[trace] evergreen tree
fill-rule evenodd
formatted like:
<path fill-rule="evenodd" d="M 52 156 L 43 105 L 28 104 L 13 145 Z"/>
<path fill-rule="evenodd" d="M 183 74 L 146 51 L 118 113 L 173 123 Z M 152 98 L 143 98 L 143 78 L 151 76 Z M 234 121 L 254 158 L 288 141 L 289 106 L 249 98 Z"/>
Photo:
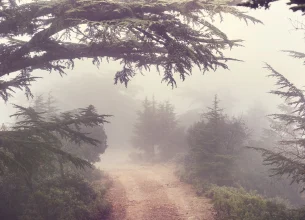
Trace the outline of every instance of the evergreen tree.
<path fill-rule="evenodd" d="M 158 128 L 157 130 L 159 134 L 159 144 L 166 141 L 171 133 L 175 130 L 177 125 L 176 116 L 174 112 L 174 106 L 168 101 L 167 101 L 163 103 L 160 103 L 157 111 L 157 119 L 158 123 L 157 124 Z"/>
<path fill-rule="evenodd" d="M 157 143 L 157 125 L 155 101 L 150 101 L 146 98 L 143 102 L 142 105 L 143 109 L 139 111 L 138 112 L 138 121 L 134 126 L 134 135 L 132 139 L 132 143 L 135 148 L 142 149 L 149 157 L 153 157 L 155 154 L 155 146 Z"/>
<path fill-rule="evenodd" d="M 266 68 L 268 68 L 271 72 L 270 77 L 276 78 L 276 84 L 279 88 L 276 90 L 272 90 L 271 93 L 281 97 L 288 103 L 280 107 L 281 113 L 271 115 L 271 117 L 274 121 L 271 128 L 276 132 L 279 139 L 276 150 L 259 147 L 251 147 L 261 152 L 264 159 L 264 164 L 267 165 L 272 166 L 271 171 L 273 176 L 288 176 L 292 179 L 291 183 L 297 183 L 304 187 L 305 181 L 305 146 L 304 135 L 305 129 L 304 125 L 305 111 L 305 98 L 303 90 L 298 88 L 280 73 L 267 64 Z"/>
<path fill-rule="evenodd" d="M 236 174 L 235 180 L 235 184 L 244 188 L 249 191 L 254 190 L 260 194 L 269 198 L 274 198 L 279 196 L 286 200 L 294 206 L 298 207 L 304 205 L 305 201 L 299 193 L 300 189 L 299 185 L 295 183 L 291 185 L 291 179 L 288 177 L 283 178 L 276 176 L 270 178 L 268 170 L 268 167 L 263 165 L 263 158 L 260 151 L 253 152 L 246 149 L 240 152 L 240 156 L 236 162 L 236 166 L 235 170 Z M 251 128 L 250 135 L 248 142 L 249 146 L 257 146 L 272 151 L 276 151 L 277 147 L 277 142 L 282 139 L 283 135 L 287 138 L 287 134 L 293 134 L 293 128 L 285 124 L 267 117 L 262 110 L 263 106 L 255 104 L 255 106 L 251 107 L 246 116 L 246 124 Z M 291 107 L 286 105 L 280 105 L 279 108 L 284 113 L 291 113 Z"/>
<path fill-rule="evenodd" d="M 88 134 L 89 128 L 101 127 L 106 121 L 107 116 L 98 114 L 93 106 L 68 112 L 50 114 L 46 111 L 42 112 L 38 112 L 32 107 L 27 108 L 15 105 L 17 112 L 12 116 L 18 119 L 13 126 L 9 127 L 3 126 L 0 131 L 0 219 L 8 219 L 12 220 L 25 219 L 31 219 L 35 220 L 46 219 L 56 219 L 60 220 L 69 219 L 73 219 L 80 220 L 84 219 L 93 220 L 100 219 L 106 213 L 105 208 L 105 203 L 100 192 L 97 192 L 87 180 L 93 180 L 92 175 L 94 170 L 90 169 L 101 152 L 100 150 L 94 150 L 95 148 L 104 150 L 106 138 L 100 141 L 100 134 Z M 48 106 L 49 100 L 45 101 L 41 96 L 34 102 L 34 106 L 44 109 L 55 109 Z M 87 151 L 83 148 L 89 145 L 94 152 L 95 156 L 85 154 Z M 99 216 L 94 218 L 94 212 Z M 68 143 L 70 148 L 64 146 Z M 96 203 L 102 203 L 98 206 Z"/>
<path fill-rule="evenodd" d="M 45 103 L 46 107 L 46 114 L 48 115 L 45 115 L 49 118 L 57 113 L 58 113 L 59 109 L 56 106 L 56 100 L 52 95 L 50 91 L 47 98 L 47 99 Z"/>
<path fill-rule="evenodd" d="M 14 89 L 25 89 L 27 95 L 31 97 L 30 84 L 39 78 L 32 75 L 32 71 L 38 69 L 58 72 L 64 74 L 66 68 L 74 68 L 74 59 L 93 58 L 93 64 L 99 66 L 103 58 L 121 61 L 122 67 L 115 75 L 115 83 L 119 82 L 127 84 L 136 73 L 156 67 L 158 71 L 163 71 L 163 80 L 173 86 L 176 85 L 175 74 L 177 73 L 183 81 L 186 76 L 191 74 L 193 67 L 197 66 L 203 71 L 214 70 L 219 67 L 227 69 L 226 61 L 233 60 L 222 53 L 226 48 L 240 45 L 240 40 L 231 40 L 220 30 L 211 23 L 215 15 L 220 15 L 224 13 L 230 14 L 246 21 L 260 22 L 224 2 L 218 2 L 201 0 L 197 1 L 192 0 L 154 1 L 143 0 L 139 1 L 112 1 L 92 0 L 79 1 L 63 0 L 49 1 L 1 0 L 0 5 L 0 89 L 0 95 L 5 101 L 11 96 Z M 15 72 L 20 72 L 17 76 L 13 74 L 7 79 L 3 77 Z M 21 41 L 19 37 L 23 37 Z"/>
<path fill-rule="evenodd" d="M 208 107 L 209 111 L 208 111 L 205 113 L 203 113 L 203 118 L 207 120 L 209 123 L 213 124 L 213 126 L 217 127 L 220 122 L 220 121 L 224 120 L 225 116 L 223 114 L 223 109 L 220 109 L 219 106 L 219 101 L 217 95 L 215 95 L 212 107 Z"/>
<path fill-rule="evenodd" d="M 35 111 L 40 112 L 42 113 L 47 111 L 46 106 L 45 104 L 43 95 L 37 95 L 34 100 L 33 106 L 31 107 L 33 107 Z"/>
<path fill-rule="evenodd" d="M 189 156 L 190 160 L 186 168 L 190 176 L 190 179 L 199 178 L 205 181 L 207 181 L 221 185 L 230 185 L 233 181 L 233 168 L 234 162 L 247 137 L 246 128 L 241 119 L 229 118 L 223 113 L 223 109 L 219 108 L 219 101 L 216 95 L 212 107 L 209 107 L 207 112 L 204 113 L 201 121 L 195 124 L 189 129 L 188 136 L 188 142 L 190 149 Z"/>
<path fill-rule="evenodd" d="M 26 108 L 15 105 L 15 108 L 19 111 L 15 114 L 11 116 L 16 117 L 21 117 L 22 119 L 16 122 L 16 125 L 6 130 L 2 130 L 0 133 L 0 139 L 2 143 L 0 147 L 0 169 L 2 173 L 9 172 L 17 173 L 24 177 L 29 187 L 32 189 L 32 182 L 34 175 L 39 174 L 39 169 L 44 166 L 53 165 L 49 162 L 56 157 L 64 161 L 71 162 L 78 168 L 90 167 L 93 165 L 86 160 L 80 158 L 63 150 L 62 143 L 63 139 L 76 144 L 90 144 L 95 146 L 99 145 L 99 141 L 80 131 L 80 127 L 83 126 L 93 127 L 106 122 L 105 117 L 107 116 L 97 114 L 93 106 L 78 110 L 78 112 L 73 114 L 69 112 L 62 113 L 57 116 L 54 116 L 49 120 L 44 117 L 44 113 L 38 113 L 32 107 Z"/>
<path fill-rule="evenodd" d="M 84 143 L 76 144 L 67 139 L 63 138 L 58 134 L 56 134 L 57 138 L 61 141 L 62 144 L 60 149 L 70 154 L 78 157 L 93 164 L 100 161 L 100 157 L 105 151 L 107 147 L 107 137 L 104 129 L 103 124 L 90 127 L 82 126 L 83 125 L 78 126 L 78 130 L 82 133 L 87 135 L 89 137 L 94 139 L 99 142 L 94 146 L 89 143 Z M 59 116 L 59 109 L 55 106 L 56 99 L 49 93 L 46 99 L 41 95 L 37 96 L 34 100 L 33 108 L 35 111 L 42 110 L 47 120 L 49 120 L 53 117 Z M 67 169 L 73 169 L 73 167 L 69 166 L 61 157 L 57 157 L 59 162 L 62 176 L 64 176 L 64 165 L 69 167 Z M 76 114 L 81 113 L 77 110 L 78 109 L 68 112 L 72 114 Z M 88 170 L 85 172 L 89 172 Z M 80 171 L 76 171 L 79 173 Z"/>
<path fill-rule="evenodd" d="M 160 154 L 159 156 L 161 160 L 167 160 L 172 159 L 176 155 L 185 151 L 187 143 L 186 145 L 185 133 L 184 128 L 180 126 L 175 113 L 175 109 L 173 105 L 168 101 L 159 104 L 158 115 L 158 125 L 159 139 L 158 145 Z"/>
<path fill-rule="evenodd" d="M 146 157 L 153 159 L 156 155 L 156 149 L 158 148 L 161 159 L 168 159 L 172 157 L 182 148 L 184 133 L 177 125 L 177 121 L 176 116 L 174 112 L 174 106 L 168 101 L 161 103 L 157 103 L 154 98 L 150 101 L 146 98 L 143 102 L 143 110 L 138 112 L 138 120 L 134 127 L 134 136 L 132 139 L 133 146 L 137 148 L 144 151 L 146 153 Z"/>

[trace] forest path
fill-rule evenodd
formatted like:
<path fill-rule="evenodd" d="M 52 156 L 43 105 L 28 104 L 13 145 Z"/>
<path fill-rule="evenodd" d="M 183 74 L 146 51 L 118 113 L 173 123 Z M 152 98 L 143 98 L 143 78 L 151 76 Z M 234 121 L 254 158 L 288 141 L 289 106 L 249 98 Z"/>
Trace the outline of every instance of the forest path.
<path fill-rule="evenodd" d="M 118 168 L 108 170 L 113 180 L 113 186 L 110 190 L 108 196 L 113 205 L 113 211 L 110 219 L 113 220 L 214 220 L 213 215 L 212 206 L 209 201 L 209 200 L 203 197 L 197 197 L 192 187 L 179 181 L 173 172 L 175 168 L 171 165 L 149 165 L 145 166 L 137 165 L 125 165 Z"/>

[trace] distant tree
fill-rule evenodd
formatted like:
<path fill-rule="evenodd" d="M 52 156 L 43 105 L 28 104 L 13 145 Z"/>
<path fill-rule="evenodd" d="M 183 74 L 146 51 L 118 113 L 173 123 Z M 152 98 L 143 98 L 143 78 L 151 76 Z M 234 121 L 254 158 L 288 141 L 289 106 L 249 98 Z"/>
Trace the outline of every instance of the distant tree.
<path fill-rule="evenodd" d="M 174 129 L 169 133 L 168 133 L 167 137 L 159 146 L 159 154 L 158 156 L 160 161 L 167 161 L 171 159 L 175 158 L 175 156 L 183 154 L 187 152 L 187 148 L 186 133 L 185 128 L 181 126 L 178 126 Z"/>
<path fill-rule="evenodd" d="M 33 101 L 32 107 L 36 110 L 34 111 L 41 112 L 45 112 L 47 111 L 46 106 L 46 105 L 43 95 L 37 95 Z"/>
<path fill-rule="evenodd" d="M 175 109 L 173 105 L 168 101 L 165 102 L 159 104 L 157 120 L 158 124 L 158 133 L 159 131 L 158 145 L 160 153 L 159 157 L 164 160 L 172 159 L 176 154 L 186 151 L 186 141 L 185 137 L 186 135 L 183 127 L 179 125 L 179 122 L 175 113 Z"/>
<path fill-rule="evenodd" d="M 138 111 L 138 117 L 137 121 L 134 126 L 134 136 L 133 136 L 131 141 L 134 147 L 143 150 L 150 157 L 154 157 L 155 153 L 155 147 L 158 142 L 157 124 L 157 120 L 156 103 L 154 99 L 150 102 L 147 98 L 143 101 L 142 106 L 142 110 Z"/>
<path fill-rule="evenodd" d="M 273 176 L 289 176 L 292 181 L 290 182 L 300 184 L 305 191 L 305 146 L 304 135 L 305 129 L 304 125 L 305 113 L 305 100 L 304 91 L 298 88 L 280 73 L 267 64 L 267 68 L 271 71 L 270 77 L 274 77 L 277 81 L 276 84 L 279 88 L 270 92 L 281 97 L 288 103 L 288 107 L 284 105 L 281 107 L 282 113 L 274 114 L 270 116 L 274 121 L 272 129 L 277 132 L 279 139 L 276 151 L 260 147 L 251 147 L 261 152 L 264 159 L 264 164 L 267 165 L 272 166 L 271 171 Z"/>
<path fill-rule="evenodd" d="M 159 72 L 163 71 L 163 80 L 173 86 L 176 86 L 175 72 L 183 79 L 192 72 L 193 66 L 197 66 L 203 71 L 214 70 L 219 67 L 227 68 L 226 60 L 234 60 L 221 53 L 227 48 L 231 48 L 239 45 L 240 40 L 231 40 L 220 30 L 211 23 L 212 19 L 215 15 L 230 14 L 246 21 L 260 22 L 224 2 L 186 0 L 162 1 L 150 1 L 146 0 L 136 1 L 103 1 L 99 0 L 89 1 L 75 1 L 67 0 L 46 1 L 2 0 L 0 4 L 0 37 L 1 41 L 0 48 L 0 95 L 5 101 L 11 96 L 14 89 L 25 89 L 27 95 L 31 97 L 30 84 L 39 78 L 32 75 L 32 71 L 38 69 L 58 72 L 64 74 L 66 68 L 74 68 L 74 59 L 93 58 L 93 64 L 98 66 L 103 58 L 121 61 L 123 67 L 115 74 L 115 83 L 119 82 L 127 84 L 136 73 L 156 67 Z M 9 80 L 3 77 L 15 72 L 20 73 Z"/>
<path fill-rule="evenodd" d="M 168 101 L 161 103 L 157 103 L 154 98 L 150 101 L 146 98 L 143 102 L 143 109 L 138 112 L 138 119 L 134 127 L 134 135 L 132 139 L 133 146 L 145 152 L 148 158 L 154 158 L 156 155 L 156 151 L 158 148 L 161 158 L 168 159 L 172 157 L 181 150 L 183 143 L 184 134 L 183 129 L 178 127 L 178 122 L 174 110 L 174 106 Z"/>
<path fill-rule="evenodd" d="M 157 123 L 157 130 L 159 134 L 159 144 L 166 141 L 167 140 L 169 135 L 174 131 L 177 126 L 177 122 L 176 117 L 174 110 L 174 106 L 168 101 L 167 101 L 163 103 L 160 103 L 157 109 L 157 115 L 156 119 Z"/>
<path fill-rule="evenodd" d="M 186 171 L 192 176 L 189 178 L 199 178 L 205 181 L 221 185 L 228 185 L 232 184 L 233 178 L 232 171 L 233 173 L 233 167 L 235 160 L 238 156 L 241 149 L 247 138 L 247 130 L 242 120 L 234 118 L 230 118 L 223 113 L 223 109 L 219 108 L 219 101 L 216 95 L 212 107 L 209 107 L 207 112 L 202 115 L 202 120 L 196 123 L 189 129 L 188 136 L 188 142 L 190 150 L 189 157 L 189 164 L 187 164 Z"/>

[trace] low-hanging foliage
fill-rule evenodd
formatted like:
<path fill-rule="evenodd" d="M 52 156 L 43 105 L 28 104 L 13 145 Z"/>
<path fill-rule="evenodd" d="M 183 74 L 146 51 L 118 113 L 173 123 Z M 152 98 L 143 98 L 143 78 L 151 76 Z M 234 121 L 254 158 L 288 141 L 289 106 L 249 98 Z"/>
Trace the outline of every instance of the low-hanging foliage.
<path fill-rule="evenodd" d="M 110 204 L 106 203 L 105 190 L 101 184 L 94 187 L 89 181 L 108 178 L 93 168 L 93 162 L 98 161 L 100 155 L 105 151 L 107 138 L 103 129 L 103 125 L 106 121 L 107 116 L 98 114 L 93 106 L 68 112 L 58 113 L 55 107 L 50 106 L 50 97 L 46 102 L 39 96 L 35 101 L 33 106 L 27 108 L 15 105 L 17 112 L 12 116 L 17 118 L 14 126 L 8 127 L 4 125 L 0 131 L 1 144 L 0 149 L 0 195 L 1 199 L 0 206 L 0 219 L 11 219 L 37 220 L 48 219 L 65 220 L 69 219 L 90 220 L 104 219 L 110 210 Z M 91 134 L 87 131 L 96 131 Z"/>
<path fill-rule="evenodd" d="M 39 78 L 33 75 L 34 70 L 56 71 L 62 75 L 67 68 L 73 68 L 75 59 L 93 58 L 93 64 L 98 66 L 105 60 L 112 60 L 119 61 L 122 66 L 115 75 L 115 83 L 121 82 L 126 85 L 136 74 L 155 67 L 163 76 L 163 81 L 172 86 L 176 86 L 176 75 L 183 80 L 192 73 L 193 67 L 198 67 L 204 72 L 221 68 L 228 69 L 227 61 L 236 59 L 225 56 L 223 52 L 229 48 L 240 46 L 241 40 L 232 40 L 212 23 L 217 15 L 223 20 L 223 14 L 229 14 L 247 22 L 260 23 L 260 21 L 240 11 L 224 1 L 186 0 L 176 0 L 166 1 L 162 0 L 152 1 L 144 0 L 136 1 L 80 0 L 30 1 L 2 0 L 0 5 L 0 95 L 6 102 L 15 89 L 25 89 L 27 96 L 32 96 L 30 89 L 31 83 Z M 17 72 L 11 78 L 6 75 Z"/>

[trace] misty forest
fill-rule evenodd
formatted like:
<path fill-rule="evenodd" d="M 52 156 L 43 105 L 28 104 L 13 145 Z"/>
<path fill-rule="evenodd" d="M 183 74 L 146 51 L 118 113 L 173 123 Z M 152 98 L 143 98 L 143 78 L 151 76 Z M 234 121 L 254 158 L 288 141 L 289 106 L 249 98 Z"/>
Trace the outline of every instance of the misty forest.
<path fill-rule="evenodd" d="M 305 89 L 305 48 L 305 12 L 305 2 L 300 0 L 73 0 L 0 0 L 0 220 L 305 220 Z"/>

